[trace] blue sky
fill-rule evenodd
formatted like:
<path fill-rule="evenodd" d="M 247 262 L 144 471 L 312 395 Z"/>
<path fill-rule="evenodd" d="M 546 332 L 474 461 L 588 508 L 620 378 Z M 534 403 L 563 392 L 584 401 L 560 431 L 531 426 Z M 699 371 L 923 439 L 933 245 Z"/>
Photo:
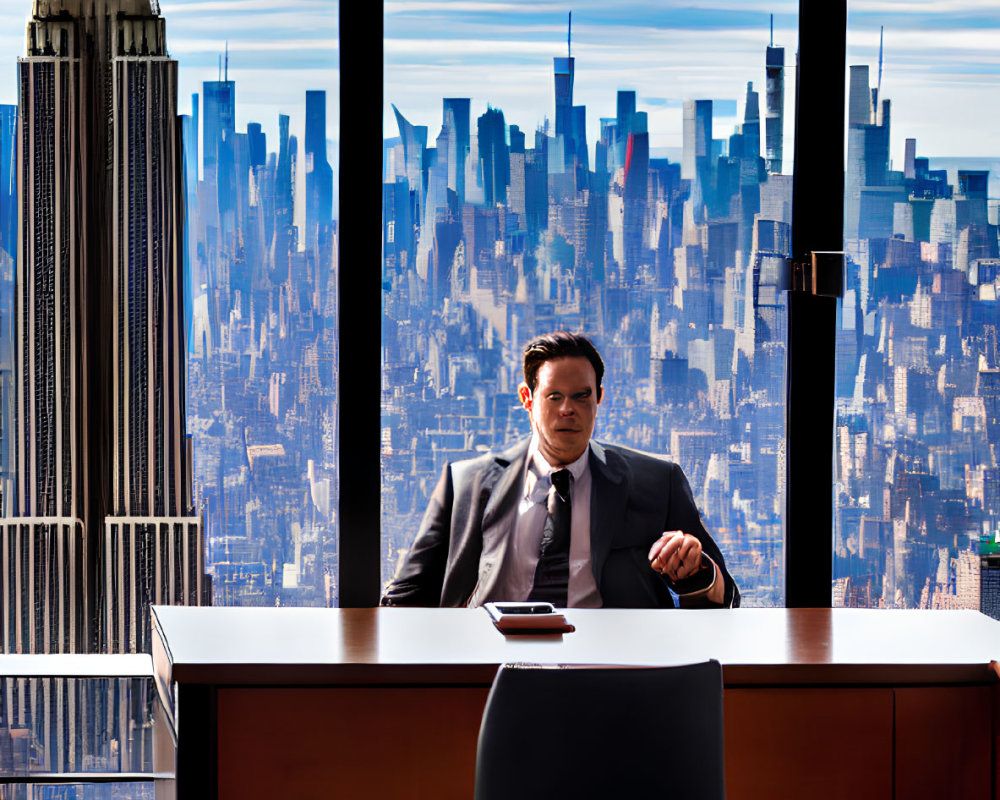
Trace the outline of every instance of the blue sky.
<path fill-rule="evenodd" d="M 716 115 L 715 137 L 728 136 L 742 116 L 747 81 L 763 96 L 764 52 L 769 36 L 769 15 L 774 13 L 775 43 L 786 50 L 786 172 L 790 164 L 798 1 L 780 0 L 765 5 L 743 0 L 622 0 L 613 4 L 596 0 L 577 0 L 570 4 L 521 0 L 391 0 L 385 3 L 385 136 L 397 135 L 389 104 L 394 102 L 411 122 L 428 126 L 431 139 L 440 131 L 442 96 L 471 96 L 474 115 L 480 115 L 488 103 L 503 110 L 507 121 L 530 131 L 553 113 L 552 56 L 565 56 L 567 11 L 573 9 L 573 54 L 576 59 L 575 103 L 587 105 L 590 146 L 598 135 L 600 117 L 615 116 L 615 93 L 619 88 L 637 90 L 639 108 L 648 112 L 652 148 L 679 148 L 681 141 L 681 100 L 701 98 L 724 99 L 737 116 Z M 848 64 L 869 63 L 873 81 L 877 72 L 879 25 L 886 26 L 882 95 L 892 100 L 892 158 L 902 160 L 904 138 L 917 137 L 920 156 L 975 156 L 1000 154 L 1000 112 L 1000 4 L 989 0 L 849 0 Z"/>
<path fill-rule="evenodd" d="M 203 80 L 217 80 L 219 57 L 229 41 L 229 78 L 237 83 L 237 130 L 244 131 L 248 121 L 259 121 L 267 134 L 269 151 L 277 148 L 277 115 L 283 112 L 291 117 L 292 132 L 302 138 L 306 89 L 325 89 L 327 93 L 328 139 L 339 139 L 338 6 L 336 0 L 159 0 L 160 10 L 165 19 L 169 54 L 179 61 L 179 112 L 191 113 L 191 93 L 200 92 Z M 32 0 L 0 0 L 0 77 L 0 103 L 13 104 L 17 102 L 16 59 L 24 54 L 26 24 L 32 9 Z"/>

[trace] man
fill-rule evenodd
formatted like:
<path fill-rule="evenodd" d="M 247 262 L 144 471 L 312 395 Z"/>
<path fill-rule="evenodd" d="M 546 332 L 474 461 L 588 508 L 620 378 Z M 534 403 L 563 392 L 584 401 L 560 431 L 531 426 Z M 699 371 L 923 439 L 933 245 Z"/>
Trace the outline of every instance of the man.
<path fill-rule="evenodd" d="M 526 346 L 519 399 L 531 418 L 532 436 L 505 451 L 445 465 L 415 540 L 381 602 L 386 605 L 473 606 L 496 600 L 548 600 L 560 607 L 673 607 L 675 595 L 685 607 L 730 607 L 739 605 L 739 592 L 716 545 L 704 528 L 683 471 L 673 463 L 623 447 L 599 444 L 591 439 L 603 391 L 604 364 L 592 343 L 584 336 L 559 332 L 538 337 Z"/>

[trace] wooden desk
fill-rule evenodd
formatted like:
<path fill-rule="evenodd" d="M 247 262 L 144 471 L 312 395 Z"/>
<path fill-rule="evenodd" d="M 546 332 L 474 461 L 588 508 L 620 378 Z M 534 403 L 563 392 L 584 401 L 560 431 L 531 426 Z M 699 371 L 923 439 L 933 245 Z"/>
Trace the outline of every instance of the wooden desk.
<path fill-rule="evenodd" d="M 501 637 L 481 609 L 258 609 L 155 607 L 154 663 L 166 695 L 176 711 L 178 796 L 237 798 L 290 796 L 470 798 L 472 794 L 476 742 L 481 711 L 498 664 L 510 662 L 664 665 L 716 658 L 724 665 L 727 775 L 728 797 L 996 798 L 998 682 L 992 663 L 1000 652 L 1000 623 L 972 611 L 886 611 L 843 609 L 742 609 L 726 611 L 568 611 L 577 632 L 560 637 Z"/>

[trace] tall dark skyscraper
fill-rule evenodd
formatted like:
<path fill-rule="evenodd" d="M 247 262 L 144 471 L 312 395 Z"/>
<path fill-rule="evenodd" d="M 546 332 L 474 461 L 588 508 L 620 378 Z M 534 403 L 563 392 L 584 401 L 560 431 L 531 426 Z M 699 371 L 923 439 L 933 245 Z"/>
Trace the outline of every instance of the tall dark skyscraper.
<path fill-rule="evenodd" d="M 615 136 L 614 158 L 612 162 L 613 167 L 625 166 L 626 150 L 629 135 L 632 130 L 632 121 L 636 111 L 636 92 L 629 90 L 618 90 L 616 101 Z"/>
<path fill-rule="evenodd" d="M 585 172 L 589 167 L 588 151 L 586 143 L 586 106 L 573 106 L 573 96 L 575 61 L 571 54 L 571 14 L 567 41 L 567 57 L 554 57 L 553 62 L 555 101 L 555 135 L 562 138 L 565 167 L 572 167 L 575 162 Z"/>
<path fill-rule="evenodd" d="M 443 98 L 443 106 L 444 124 L 448 124 L 449 113 L 451 116 L 455 134 L 455 139 L 453 151 L 449 152 L 449 158 L 452 163 L 449 164 L 449 176 L 454 172 L 455 183 L 454 188 L 458 196 L 458 202 L 462 204 L 465 200 L 465 172 L 470 146 L 470 98 Z"/>
<path fill-rule="evenodd" d="M 203 83 L 204 110 L 203 125 L 203 166 L 205 183 L 215 188 L 221 229 L 228 231 L 234 230 L 233 206 L 234 194 L 229 190 L 236 183 L 235 168 L 235 81 L 223 80 Z"/>
<path fill-rule="evenodd" d="M 203 82 L 204 111 L 203 130 L 203 144 L 205 180 L 211 182 L 217 174 L 220 161 L 225 158 L 221 151 L 232 148 L 232 141 L 235 134 L 235 82 L 227 80 Z"/>
<path fill-rule="evenodd" d="M 27 33 L 27 56 L 19 62 L 18 189 L 21 227 L 15 295 L 15 483 L 0 528 L 3 570 L 0 627 L 5 652 L 141 651 L 148 648 L 150 603 L 199 604 L 206 595 L 200 519 L 192 513 L 191 454 L 185 428 L 183 297 L 183 202 L 181 123 L 176 111 L 177 63 L 167 56 L 164 22 L 154 0 L 36 0 Z"/>
<path fill-rule="evenodd" d="M 479 158 L 481 163 L 483 179 L 483 186 L 486 204 L 506 203 L 506 188 L 510 181 L 509 156 L 507 145 L 503 112 L 499 109 L 488 108 L 486 112 L 478 118 L 478 130 Z"/>
<path fill-rule="evenodd" d="M 563 136 L 566 140 L 565 150 L 569 153 L 572 149 L 571 145 L 573 126 L 572 114 L 573 106 L 574 61 L 572 57 L 554 57 L 555 107 L 555 130 L 556 136 Z"/>
<path fill-rule="evenodd" d="M 333 174 L 326 155 L 326 91 L 306 91 L 305 155 L 306 159 L 306 235 L 309 242 L 317 235 L 318 229 L 329 225 L 332 219 Z"/>
<path fill-rule="evenodd" d="M 767 172 L 773 174 L 781 173 L 783 160 L 784 92 L 784 47 L 774 47 L 772 39 L 771 45 L 766 48 L 765 81 L 765 159 Z"/>

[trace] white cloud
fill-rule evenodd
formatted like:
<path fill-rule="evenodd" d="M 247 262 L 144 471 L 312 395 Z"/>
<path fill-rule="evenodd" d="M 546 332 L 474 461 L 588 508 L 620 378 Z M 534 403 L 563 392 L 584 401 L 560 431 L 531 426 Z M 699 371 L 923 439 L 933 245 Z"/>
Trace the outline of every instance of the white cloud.
<path fill-rule="evenodd" d="M 408 39 L 394 38 L 384 40 L 384 52 L 386 56 L 405 55 L 431 56 L 453 58 L 470 55 L 481 55 L 485 53 L 495 53 L 499 55 L 524 54 L 535 54 L 542 56 L 552 52 L 551 43 L 508 40 L 482 39 L 475 40 L 435 39 Z"/>
<path fill-rule="evenodd" d="M 511 12 L 540 14 L 566 11 L 566 7 L 562 5 L 540 3 L 518 4 L 520 3 L 480 2 L 462 0 L 458 2 L 454 2 L 427 0 L 414 0 L 410 3 L 406 0 L 390 0 L 383 4 L 384 13 L 388 16 L 404 13 L 442 12 L 503 13 Z"/>
<path fill-rule="evenodd" d="M 255 11 L 272 13 L 276 11 L 276 0 L 160 0 L 160 11 L 167 19 L 184 15 L 224 12 L 228 14 L 241 14 Z M 283 0 L 281 7 L 282 13 L 336 13 L 336 3 L 329 0 Z"/>
<path fill-rule="evenodd" d="M 995 13 L 997 9 L 997 3 L 993 0 L 950 0 L 946 3 L 939 0 L 852 0 L 849 10 L 850 13 L 867 12 L 871 13 L 878 12 L 897 16 L 916 13 L 946 15 L 953 16 L 958 14 L 985 11 Z"/>
<path fill-rule="evenodd" d="M 300 52 L 304 50 L 318 50 L 326 52 L 335 52 L 340 48 L 337 38 L 325 39 L 317 38 L 315 39 L 260 39 L 256 40 L 242 39 L 235 41 L 230 40 L 229 49 L 231 57 L 240 53 L 257 51 L 276 52 L 286 51 L 290 53 Z M 168 49 L 172 54 L 195 53 L 220 53 L 219 42 L 202 40 L 182 39 L 178 41 L 169 41 Z"/>

